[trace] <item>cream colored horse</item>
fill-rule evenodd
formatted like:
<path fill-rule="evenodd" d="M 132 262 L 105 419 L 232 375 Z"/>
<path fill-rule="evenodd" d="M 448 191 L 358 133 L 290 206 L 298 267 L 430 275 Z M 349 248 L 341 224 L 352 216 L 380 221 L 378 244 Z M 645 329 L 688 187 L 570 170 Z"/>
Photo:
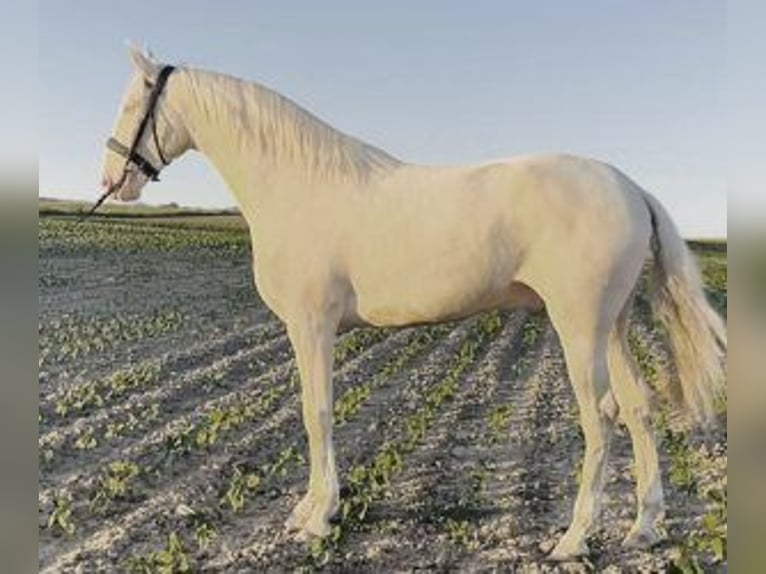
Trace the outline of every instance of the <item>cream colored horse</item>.
<path fill-rule="evenodd" d="M 695 263 L 666 211 L 659 202 L 612 166 L 594 160 L 563 155 L 529 156 L 460 167 L 435 167 L 407 164 L 372 146 L 337 131 L 281 95 L 262 86 L 209 71 L 181 68 L 173 71 L 158 101 L 153 128 L 138 138 L 136 150 L 157 168 L 193 148 L 204 154 L 227 181 L 248 223 L 253 247 L 255 284 L 264 301 L 286 325 L 301 376 L 303 415 L 310 451 L 309 489 L 287 522 L 301 537 L 326 535 L 340 499 L 332 439 L 332 349 L 338 329 L 355 325 L 398 326 L 458 319 L 486 309 L 544 305 L 560 338 L 579 408 L 586 446 L 581 480 L 570 526 L 553 551 L 552 558 L 563 559 L 587 553 L 586 536 L 597 520 L 612 427 L 619 412 L 632 437 L 637 481 L 637 518 L 624 543 L 645 548 L 660 539 L 656 524 L 663 511 L 663 496 L 646 388 L 635 371 L 626 340 L 629 309 L 642 266 L 653 244 L 658 282 L 652 299 L 667 327 L 676 358 L 679 384 L 689 411 L 703 421 L 712 419 L 712 402 L 724 383 L 721 359 L 726 347 L 725 325 L 706 302 Z M 131 50 L 137 72 L 129 86 L 112 135 L 128 147 L 146 110 L 149 94 L 161 67 L 151 56 Z M 106 152 L 103 182 L 121 200 L 137 199 L 148 177 L 112 150 Z"/>

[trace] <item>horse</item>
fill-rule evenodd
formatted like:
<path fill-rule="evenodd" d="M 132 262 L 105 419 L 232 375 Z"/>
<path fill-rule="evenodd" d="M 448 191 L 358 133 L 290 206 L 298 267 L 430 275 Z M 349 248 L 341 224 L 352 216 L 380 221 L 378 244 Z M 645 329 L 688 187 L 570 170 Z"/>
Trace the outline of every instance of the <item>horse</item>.
<path fill-rule="evenodd" d="M 549 555 L 558 561 L 588 554 L 587 537 L 597 525 L 611 433 L 619 417 L 627 426 L 633 445 L 636 476 L 636 517 L 622 544 L 643 549 L 660 542 L 664 504 L 656 441 L 652 428 L 650 390 L 636 368 L 627 341 L 629 313 L 646 260 L 653 270 L 652 307 L 664 324 L 676 366 L 672 386 L 682 398 L 681 405 L 694 421 L 706 424 L 714 421 L 714 401 L 725 389 L 726 324 L 707 302 L 697 265 L 667 211 L 660 202 L 614 166 L 593 159 L 564 154 L 528 155 L 463 166 L 426 166 L 405 162 L 378 148 L 335 129 L 289 99 L 264 86 L 212 71 L 163 65 L 150 54 L 130 48 L 134 69 L 105 152 L 101 196 L 126 201 L 138 199 L 144 186 L 166 166 L 191 149 L 203 153 L 222 176 L 246 219 L 252 244 L 254 284 L 262 299 L 284 324 L 299 368 L 303 422 L 308 439 L 310 470 L 307 490 L 285 524 L 299 541 L 326 536 L 339 505 L 339 488 L 333 444 L 332 350 L 338 332 L 358 325 L 400 326 L 457 320 L 490 309 L 544 307 L 559 338 L 578 407 L 585 446 L 580 482 L 569 526 Z"/>

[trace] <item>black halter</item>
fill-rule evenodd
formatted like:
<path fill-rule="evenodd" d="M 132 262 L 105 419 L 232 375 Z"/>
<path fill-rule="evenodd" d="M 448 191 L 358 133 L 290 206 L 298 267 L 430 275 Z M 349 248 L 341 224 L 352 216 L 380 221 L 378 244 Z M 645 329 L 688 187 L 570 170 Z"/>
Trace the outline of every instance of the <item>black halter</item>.
<path fill-rule="evenodd" d="M 145 114 L 134 137 L 132 144 L 129 148 L 112 136 L 106 141 L 107 148 L 125 158 L 125 164 L 120 178 L 106 190 L 85 216 L 91 216 L 102 203 L 124 183 L 128 173 L 128 168 L 131 163 L 135 166 L 152 181 L 159 181 L 159 173 L 161 168 L 156 168 L 151 162 L 138 152 L 138 148 L 147 127 L 151 122 L 153 139 L 159 157 L 163 164 L 163 167 L 169 164 L 162 151 L 156 129 L 156 105 L 170 75 L 174 70 L 175 66 L 167 65 L 162 68 L 155 83 L 149 98 Z"/>

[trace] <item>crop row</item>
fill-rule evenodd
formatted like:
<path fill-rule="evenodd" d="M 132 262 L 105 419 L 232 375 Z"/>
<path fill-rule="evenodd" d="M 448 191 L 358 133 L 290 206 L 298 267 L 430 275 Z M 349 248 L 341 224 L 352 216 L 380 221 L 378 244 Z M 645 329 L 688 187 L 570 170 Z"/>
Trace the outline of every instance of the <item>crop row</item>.
<path fill-rule="evenodd" d="M 123 223 L 108 221 L 91 220 L 85 224 L 78 224 L 72 219 L 44 218 L 39 223 L 39 241 L 42 246 L 55 245 L 57 249 L 83 247 L 103 249 L 140 250 L 152 249 L 169 250 L 184 248 L 206 248 L 236 253 L 246 252 L 249 248 L 250 238 L 246 230 L 233 228 L 207 229 L 160 225 Z"/>
<path fill-rule="evenodd" d="M 258 362 L 261 367 L 265 361 L 272 360 L 270 350 L 284 343 L 286 339 L 283 329 L 272 322 L 238 330 L 230 334 L 190 345 L 182 345 L 178 351 L 173 347 L 156 356 L 147 358 L 134 365 L 122 368 L 107 374 L 100 374 L 100 369 L 95 369 L 95 374 L 91 379 L 83 378 L 85 373 L 78 373 L 71 382 L 63 376 L 51 377 L 51 381 L 57 384 L 48 390 L 40 402 L 40 410 L 44 417 L 45 426 L 58 416 L 63 419 L 70 415 L 82 415 L 98 409 L 96 416 L 104 411 L 103 407 L 119 400 L 120 404 L 127 404 L 122 399 L 132 400 L 138 390 L 143 391 L 168 382 L 172 384 L 179 374 L 200 368 L 206 370 L 213 364 L 223 368 L 235 359 L 246 358 L 250 354 L 263 356 Z M 219 384 L 224 374 L 210 373 Z"/>
<path fill-rule="evenodd" d="M 136 436 L 147 433 L 160 417 L 174 412 L 181 404 L 185 410 L 197 403 L 188 397 L 189 392 L 206 401 L 208 405 L 220 404 L 222 410 L 229 399 L 225 396 L 218 400 L 218 396 L 228 392 L 233 380 L 239 380 L 249 372 L 258 372 L 265 364 L 287 355 L 286 338 L 282 336 L 217 360 L 202 368 L 191 369 L 180 375 L 174 367 L 183 360 L 168 361 L 160 367 L 159 361 L 148 361 L 131 369 L 119 371 L 115 374 L 130 373 L 132 377 L 136 371 L 150 373 L 151 379 L 142 379 L 143 385 L 121 386 L 116 390 L 108 386 L 114 379 L 114 375 L 71 388 L 55 405 L 58 410 L 62 404 L 69 405 L 68 399 L 74 394 L 81 401 L 85 401 L 90 408 L 114 402 L 114 395 L 125 398 L 112 407 L 95 409 L 92 415 L 68 427 L 52 431 L 41 436 L 39 443 L 46 467 L 59 452 L 65 452 L 68 446 L 81 450 L 90 450 L 129 435 Z M 269 381 L 278 371 L 278 366 L 266 369 L 256 380 Z M 129 390 L 142 392 L 124 396 Z M 147 388 L 151 381 L 153 387 Z M 247 391 L 244 387 L 239 392 Z M 103 388 L 103 394 L 98 392 Z"/>
<path fill-rule="evenodd" d="M 62 417 L 66 417 L 71 412 L 77 413 L 102 407 L 121 398 L 127 394 L 154 384 L 159 380 L 161 369 L 158 361 L 151 361 L 138 366 L 119 370 L 104 378 L 91 381 L 81 385 L 69 387 L 56 403 L 55 408 L 55 413 Z"/>
<path fill-rule="evenodd" d="M 544 313 L 533 313 L 525 317 L 510 346 L 513 350 L 511 363 L 507 372 L 510 380 L 500 380 L 501 374 L 497 365 L 493 374 L 480 391 L 479 401 L 484 405 L 485 415 L 482 421 L 484 428 L 472 442 L 474 448 L 484 452 L 484 456 L 479 455 L 467 476 L 462 478 L 462 484 L 452 484 L 450 488 L 452 501 L 435 520 L 441 523 L 441 529 L 451 544 L 451 551 L 476 551 L 485 535 L 476 520 L 468 520 L 467 516 L 480 516 L 481 509 L 488 505 L 502 507 L 508 502 L 492 496 L 488 498 L 486 494 L 490 484 L 496 491 L 499 484 L 507 484 L 507 478 L 496 477 L 494 473 L 497 468 L 497 453 L 507 453 L 511 446 L 510 426 L 523 427 L 523 413 L 518 408 L 518 403 L 523 400 L 522 390 L 526 385 L 528 392 L 539 392 L 538 385 L 527 384 L 534 369 L 540 366 L 539 360 L 547 321 Z M 501 397 L 496 396 L 497 386 L 500 381 L 503 385 Z M 453 443 L 455 439 L 446 439 L 447 444 Z M 509 398 L 503 401 L 503 395 Z"/>
<path fill-rule="evenodd" d="M 437 327 L 418 330 L 412 341 L 399 353 L 388 362 L 371 378 L 362 383 L 356 385 L 344 392 L 334 404 L 334 421 L 337 426 L 342 425 L 358 412 L 361 406 L 370 396 L 374 390 L 397 373 L 426 347 L 445 334 L 445 329 Z"/>
<path fill-rule="evenodd" d="M 252 400 L 248 398 L 224 408 L 217 408 L 208 412 L 207 416 L 196 423 L 181 428 L 166 438 L 166 446 L 169 456 L 176 456 L 190 452 L 193 448 L 210 447 L 216 443 L 222 434 L 241 427 L 259 417 L 271 407 L 278 399 L 298 385 L 298 370 L 293 368 L 288 379 L 271 385 L 264 396 Z M 339 364 L 346 363 L 372 346 L 384 340 L 390 335 L 389 331 L 370 329 L 358 329 L 341 340 L 334 352 L 334 363 Z"/>
<path fill-rule="evenodd" d="M 70 360 L 95 352 L 103 352 L 121 343 L 137 341 L 147 337 L 154 337 L 178 330 L 184 321 L 184 317 L 178 310 L 156 310 L 144 315 L 112 315 L 108 317 L 91 316 L 83 317 L 67 315 L 40 326 L 38 330 L 39 342 L 39 364 L 43 366 L 49 363 Z"/>

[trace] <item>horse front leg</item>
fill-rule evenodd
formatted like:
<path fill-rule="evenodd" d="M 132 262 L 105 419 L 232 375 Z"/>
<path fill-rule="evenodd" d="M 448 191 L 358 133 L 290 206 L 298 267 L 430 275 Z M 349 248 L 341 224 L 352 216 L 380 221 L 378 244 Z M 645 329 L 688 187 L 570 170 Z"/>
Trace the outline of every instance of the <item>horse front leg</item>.
<path fill-rule="evenodd" d="M 286 524 L 288 530 L 298 530 L 300 539 L 312 536 L 326 537 L 330 530 L 329 521 L 338 509 L 339 491 L 332 438 L 333 410 L 332 373 L 332 353 L 335 336 L 335 327 L 328 321 L 307 320 L 288 325 L 288 335 L 294 350 L 301 380 L 303 421 L 307 433 L 310 453 L 310 475 L 307 493 L 293 511 Z"/>

